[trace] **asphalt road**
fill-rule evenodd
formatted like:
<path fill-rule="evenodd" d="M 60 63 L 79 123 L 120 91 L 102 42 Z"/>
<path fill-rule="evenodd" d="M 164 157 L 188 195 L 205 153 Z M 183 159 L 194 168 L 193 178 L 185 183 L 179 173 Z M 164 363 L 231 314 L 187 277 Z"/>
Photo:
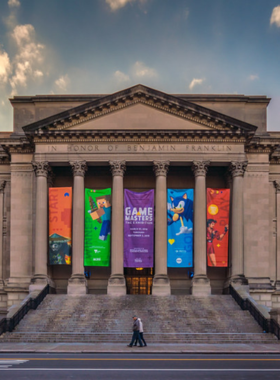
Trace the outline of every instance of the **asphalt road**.
<path fill-rule="evenodd" d="M 0 354 L 0 379 L 7 380 L 42 380 L 49 379 L 56 380 L 77 379 L 117 380 L 121 379 L 146 380 L 173 380 L 220 379 L 235 380 L 252 379 L 256 380 L 271 379 L 280 379 L 280 355 L 209 355 L 163 354 L 139 354 L 79 354 L 75 355 L 61 354 Z"/>

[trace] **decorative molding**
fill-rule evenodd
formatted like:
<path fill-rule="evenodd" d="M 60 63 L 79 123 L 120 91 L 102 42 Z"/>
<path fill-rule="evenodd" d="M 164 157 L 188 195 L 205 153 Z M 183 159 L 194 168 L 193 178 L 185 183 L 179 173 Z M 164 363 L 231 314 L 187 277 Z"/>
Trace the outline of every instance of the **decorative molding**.
<path fill-rule="evenodd" d="M 279 194 L 280 192 L 280 180 L 274 180 L 273 183 L 276 190 L 276 193 Z"/>
<path fill-rule="evenodd" d="M 47 178 L 49 173 L 50 169 L 49 163 L 46 161 L 32 161 L 32 165 L 35 172 L 36 177 L 38 177 L 42 176 Z"/>
<path fill-rule="evenodd" d="M 126 170 L 126 161 L 122 160 L 112 161 L 110 160 L 109 162 L 111 169 L 112 176 L 121 176 L 123 177 Z"/>
<path fill-rule="evenodd" d="M 156 176 L 165 176 L 166 178 L 169 169 L 170 161 L 153 161 L 153 169 L 155 173 Z"/>
<path fill-rule="evenodd" d="M 70 162 L 71 168 L 72 166 L 72 171 L 74 176 L 80 176 L 84 177 L 86 172 L 88 168 L 87 167 L 87 162 L 85 161 L 73 161 L 75 162 Z"/>
<path fill-rule="evenodd" d="M 241 176 L 243 177 L 247 167 L 248 163 L 248 161 L 233 161 L 229 166 L 228 170 L 231 174 L 232 178 L 239 176 Z"/>
<path fill-rule="evenodd" d="M 0 181 L 0 194 L 3 194 L 4 192 L 4 191 L 7 181 L 3 180 L 4 181 Z"/>
<path fill-rule="evenodd" d="M 209 164 L 210 166 L 210 161 L 193 161 L 192 166 L 192 170 L 195 176 L 195 177 L 200 176 L 206 176 L 208 169 Z"/>

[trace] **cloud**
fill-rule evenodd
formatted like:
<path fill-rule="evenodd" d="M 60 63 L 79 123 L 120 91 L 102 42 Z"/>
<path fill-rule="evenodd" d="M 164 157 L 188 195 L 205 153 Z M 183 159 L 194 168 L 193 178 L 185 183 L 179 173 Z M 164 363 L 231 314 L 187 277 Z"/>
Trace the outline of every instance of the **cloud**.
<path fill-rule="evenodd" d="M 67 74 L 66 75 L 60 76 L 55 82 L 55 84 L 58 90 L 61 91 L 66 92 L 68 87 L 70 83 L 70 80 Z"/>
<path fill-rule="evenodd" d="M 10 84 L 12 88 L 12 95 L 16 94 L 18 87 L 26 87 L 28 79 L 31 78 L 35 79 L 43 76 L 43 73 L 41 69 L 42 64 L 44 60 L 44 52 L 45 46 L 41 44 L 36 41 L 35 29 L 30 23 L 25 25 L 17 25 L 13 30 L 11 35 L 17 46 L 18 51 L 13 60 L 13 65 L 14 71 L 12 76 L 10 79 Z"/>
<path fill-rule="evenodd" d="M 126 6 L 128 3 L 132 3 L 136 1 L 140 1 L 138 2 L 143 3 L 147 0 L 105 0 L 108 5 L 110 6 L 112 12 L 113 11 L 117 11 L 117 10 L 122 8 Z"/>
<path fill-rule="evenodd" d="M 259 76 L 257 75 L 253 75 L 253 74 L 249 76 L 248 79 L 252 81 L 258 80 L 259 78 Z"/>
<path fill-rule="evenodd" d="M 273 25 L 271 24 L 276 24 L 277 27 L 280 27 L 280 5 L 276 7 L 275 7 L 272 12 L 272 14 L 270 20 L 270 24 Z"/>
<path fill-rule="evenodd" d="M 21 5 L 19 0 L 9 0 L 8 3 L 9 6 L 12 7 L 19 7 Z"/>
<path fill-rule="evenodd" d="M 141 79 L 142 78 L 148 78 L 157 77 L 157 73 L 155 69 L 147 67 L 143 62 L 137 61 L 133 66 L 132 71 L 134 76 Z"/>
<path fill-rule="evenodd" d="M 3 51 L 3 53 L 0 49 L 0 83 L 7 83 L 8 81 L 9 75 L 11 71 L 11 65 L 9 57 L 7 53 L 8 52 Z"/>
<path fill-rule="evenodd" d="M 122 72 L 118 70 L 116 72 L 115 70 L 114 76 L 116 80 L 120 83 L 125 83 L 130 81 L 130 77 Z"/>
<path fill-rule="evenodd" d="M 189 86 L 189 89 L 192 90 L 195 86 L 200 85 L 203 83 L 204 79 L 202 78 L 200 79 L 194 78 L 191 82 Z"/>

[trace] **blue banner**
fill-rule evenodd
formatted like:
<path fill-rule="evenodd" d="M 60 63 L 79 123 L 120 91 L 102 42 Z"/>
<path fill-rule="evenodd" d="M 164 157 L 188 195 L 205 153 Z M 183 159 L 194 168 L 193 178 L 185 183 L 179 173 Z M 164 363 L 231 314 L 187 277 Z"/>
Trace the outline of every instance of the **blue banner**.
<path fill-rule="evenodd" d="M 167 196 L 167 243 L 168 247 L 167 256 L 167 267 L 193 267 L 193 189 L 168 189 Z"/>

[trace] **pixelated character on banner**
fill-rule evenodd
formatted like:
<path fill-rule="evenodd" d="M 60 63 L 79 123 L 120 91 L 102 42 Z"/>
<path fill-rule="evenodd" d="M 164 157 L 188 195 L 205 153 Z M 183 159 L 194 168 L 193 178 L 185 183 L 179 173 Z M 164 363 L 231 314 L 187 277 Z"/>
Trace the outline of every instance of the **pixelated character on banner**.
<path fill-rule="evenodd" d="M 217 221 L 213 219 L 208 219 L 207 222 L 207 254 L 213 267 L 217 266 L 216 265 L 216 257 L 214 248 L 214 244 L 213 240 L 216 239 L 220 241 L 222 240 L 228 231 L 228 226 L 227 224 L 224 228 L 224 233 L 220 234 L 217 230 L 214 230 L 215 225 Z"/>
<path fill-rule="evenodd" d="M 70 239 L 62 236 L 55 233 L 49 236 L 49 253 L 50 263 L 51 265 L 62 264 L 66 264 L 70 265 L 71 263 L 71 245 L 68 243 L 72 240 Z"/>
<path fill-rule="evenodd" d="M 193 224 L 193 201 L 189 199 L 188 198 L 186 193 L 182 196 L 176 197 L 174 198 L 170 196 L 171 202 L 171 206 L 170 211 L 174 212 L 173 216 L 169 211 L 167 212 L 168 216 L 167 222 L 169 226 L 170 225 L 180 220 L 181 224 L 180 229 L 178 233 L 176 233 L 177 236 L 183 234 L 191 233 L 192 232 L 192 228 L 188 228 L 188 227 L 184 225 L 184 218 L 187 223 L 190 219 Z"/>
<path fill-rule="evenodd" d="M 101 216 L 105 214 L 105 211 L 101 208 L 97 207 L 97 206 L 92 197 L 89 196 L 90 210 L 88 210 L 88 212 L 93 220 L 95 220 L 99 223 L 101 224 L 102 223 Z"/>
<path fill-rule="evenodd" d="M 108 235 L 110 235 L 111 231 L 111 195 L 106 195 L 102 196 L 96 197 L 97 207 L 98 205 L 98 210 L 100 210 L 104 213 L 101 215 L 102 224 L 99 237 L 100 240 L 107 240 Z"/>

